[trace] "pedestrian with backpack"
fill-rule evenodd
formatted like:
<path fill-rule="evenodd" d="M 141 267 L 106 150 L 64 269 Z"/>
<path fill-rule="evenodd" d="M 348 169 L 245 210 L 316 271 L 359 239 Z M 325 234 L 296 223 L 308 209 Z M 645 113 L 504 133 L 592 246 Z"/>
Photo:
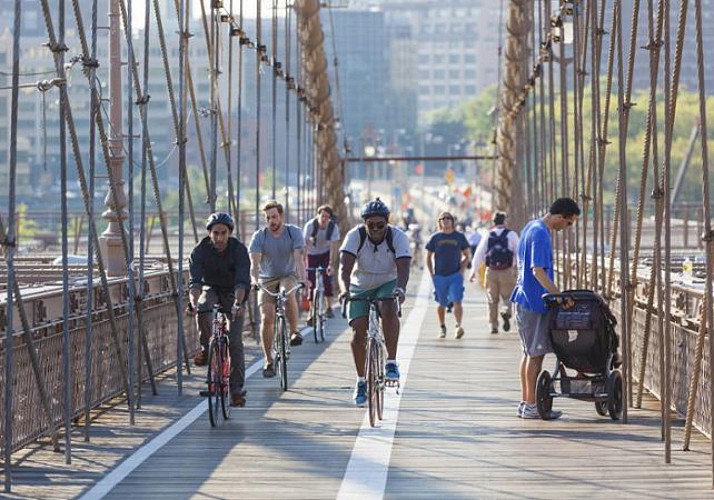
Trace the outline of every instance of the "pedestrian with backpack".
<path fill-rule="evenodd" d="M 485 276 L 486 288 L 489 310 L 489 321 L 492 334 L 499 334 L 499 304 L 503 300 L 503 306 L 500 315 L 503 320 L 503 331 L 510 331 L 511 309 L 510 298 L 516 283 L 516 258 L 519 240 L 518 233 L 506 227 L 506 213 L 498 210 L 493 217 L 493 226 L 490 230 L 487 237 L 482 238 L 477 247 L 472 262 L 470 281 L 474 283 L 478 278 L 478 270 L 484 263 L 486 268 Z"/>
<path fill-rule="evenodd" d="M 309 220 L 304 227 L 303 232 L 306 248 L 307 270 L 307 278 L 313 291 L 316 285 L 316 270 L 319 266 L 325 269 L 324 290 L 325 300 L 327 304 L 326 315 L 329 319 L 333 317 L 333 268 L 332 263 L 339 250 L 340 235 L 338 226 L 334 218 L 333 209 L 328 205 L 323 205 L 317 208 L 317 216 Z M 312 326 L 313 318 L 308 318 L 308 325 Z M 308 295 L 312 302 L 313 292 Z"/>

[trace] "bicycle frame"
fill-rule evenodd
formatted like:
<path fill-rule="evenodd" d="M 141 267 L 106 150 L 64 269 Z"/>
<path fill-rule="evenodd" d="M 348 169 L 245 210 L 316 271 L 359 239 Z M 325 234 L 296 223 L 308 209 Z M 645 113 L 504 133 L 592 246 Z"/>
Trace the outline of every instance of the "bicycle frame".
<path fill-rule="evenodd" d="M 287 291 L 281 288 L 276 293 L 269 290 L 260 283 L 255 286 L 269 296 L 275 299 L 275 316 L 274 327 L 273 348 L 276 354 L 275 359 L 278 370 L 280 384 L 282 389 L 286 391 L 288 386 L 287 367 L 287 361 L 289 357 L 289 342 L 287 328 L 287 320 L 285 312 L 285 306 L 290 295 L 303 287 L 303 283 L 299 283 L 294 287 Z"/>

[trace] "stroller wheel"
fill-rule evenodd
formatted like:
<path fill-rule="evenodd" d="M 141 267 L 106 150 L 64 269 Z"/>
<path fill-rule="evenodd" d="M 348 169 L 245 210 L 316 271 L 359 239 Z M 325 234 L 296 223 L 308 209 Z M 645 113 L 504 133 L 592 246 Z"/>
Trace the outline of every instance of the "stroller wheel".
<path fill-rule="evenodd" d="M 549 420 L 553 401 L 551 393 L 552 379 L 550 374 L 547 370 L 543 370 L 538 377 L 536 385 L 536 402 L 538 413 L 543 420 Z"/>
<path fill-rule="evenodd" d="M 617 420 L 621 418 L 623 406 L 622 402 L 623 392 L 622 374 L 618 371 L 614 371 L 609 374 L 606 384 L 607 398 L 607 406 L 608 412 L 612 420 Z"/>
<path fill-rule="evenodd" d="M 606 400 L 601 400 L 599 401 L 595 401 L 595 408 L 598 415 L 603 416 L 607 416 L 608 414 L 608 404 Z"/>

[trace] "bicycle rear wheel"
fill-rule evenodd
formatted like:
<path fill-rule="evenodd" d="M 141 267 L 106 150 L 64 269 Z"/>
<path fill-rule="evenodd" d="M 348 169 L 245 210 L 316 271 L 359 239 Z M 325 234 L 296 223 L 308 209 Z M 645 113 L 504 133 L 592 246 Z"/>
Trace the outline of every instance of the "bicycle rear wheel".
<path fill-rule="evenodd" d="M 221 409 L 224 419 L 229 419 L 231 411 L 230 386 L 231 361 L 229 351 L 229 343 L 227 337 L 221 344 L 219 348 L 220 370 L 221 375 L 220 390 Z"/>
<path fill-rule="evenodd" d="M 208 388 L 207 398 L 209 414 L 209 419 L 212 427 L 217 426 L 220 386 L 221 381 L 220 370 L 220 357 L 218 351 L 218 346 L 212 339 L 209 345 L 208 356 L 207 382 Z"/>
<path fill-rule="evenodd" d="M 311 307 L 312 326 L 314 337 L 315 343 L 319 343 L 319 301 L 322 300 L 322 293 L 316 290 L 313 294 L 313 299 Z"/>
<path fill-rule="evenodd" d="M 288 341 L 287 327 L 284 318 L 278 317 L 276 320 L 276 333 L 277 369 L 281 387 L 285 392 L 288 386 L 287 363 L 287 345 Z"/>
<path fill-rule="evenodd" d="M 366 368 L 366 374 L 368 407 L 370 426 L 375 427 L 377 418 L 379 401 L 378 396 L 379 391 L 377 373 L 378 365 L 377 342 L 373 339 L 369 337 L 368 342 Z"/>

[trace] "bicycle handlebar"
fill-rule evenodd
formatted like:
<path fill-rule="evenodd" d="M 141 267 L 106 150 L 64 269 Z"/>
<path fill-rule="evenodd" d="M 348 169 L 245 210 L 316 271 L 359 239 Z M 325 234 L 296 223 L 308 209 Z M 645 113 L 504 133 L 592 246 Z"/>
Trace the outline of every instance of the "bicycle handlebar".
<path fill-rule="evenodd" d="M 395 301 L 397 305 L 397 315 L 400 319 L 402 315 L 402 305 L 398 298 L 399 294 L 395 292 L 391 297 L 369 298 L 365 298 L 343 297 L 340 299 L 341 307 L 341 314 L 343 318 L 347 318 L 347 303 L 354 301 L 356 302 L 361 301 L 371 303 L 383 302 L 388 301 Z"/>
<path fill-rule="evenodd" d="M 258 283 L 252 286 L 252 288 L 257 291 L 257 290 L 261 290 L 268 295 L 273 298 L 277 298 L 282 292 L 286 297 L 300 289 L 304 288 L 304 283 L 299 283 L 291 289 L 287 291 L 281 290 L 276 291 L 278 292 L 273 292 L 268 289 L 261 283 Z"/>

